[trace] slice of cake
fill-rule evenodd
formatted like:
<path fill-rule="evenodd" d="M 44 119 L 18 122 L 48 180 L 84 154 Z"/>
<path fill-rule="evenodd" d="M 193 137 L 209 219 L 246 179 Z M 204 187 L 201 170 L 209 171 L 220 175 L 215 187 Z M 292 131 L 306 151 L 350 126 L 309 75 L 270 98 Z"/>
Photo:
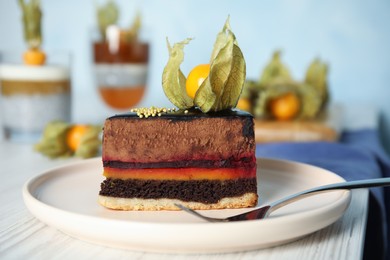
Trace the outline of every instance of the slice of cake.
<path fill-rule="evenodd" d="M 181 204 L 193 209 L 217 209 L 251 207 L 257 204 L 257 186 L 254 129 L 253 117 L 248 113 L 234 109 L 240 97 L 245 80 L 246 67 L 244 58 L 229 24 L 229 18 L 217 37 L 211 57 L 210 63 L 195 67 L 186 79 L 179 66 L 184 59 L 184 47 L 192 39 L 186 39 L 171 46 L 167 40 L 169 59 L 162 76 L 162 87 L 167 97 L 179 110 L 158 109 L 153 107 L 146 109 L 136 109 L 131 113 L 110 117 L 104 122 L 102 154 L 105 180 L 101 184 L 99 201 L 103 206 L 114 209 L 131 210 L 179 210 L 174 204 Z"/>
<path fill-rule="evenodd" d="M 141 118 L 135 113 L 114 116 L 106 120 L 104 127 L 103 146 L 102 154 L 105 179 L 101 185 L 99 202 L 109 208 L 127 210 L 176 210 L 174 203 L 179 203 L 194 209 L 210 209 L 237 208 L 255 206 L 257 202 L 257 189 L 255 147 L 253 124 L 253 117 L 248 113 L 235 110 L 222 111 L 214 113 L 205 114 L 194 108 L 187 113 L 181 111 L 164 113 L 160 116 Z"/>

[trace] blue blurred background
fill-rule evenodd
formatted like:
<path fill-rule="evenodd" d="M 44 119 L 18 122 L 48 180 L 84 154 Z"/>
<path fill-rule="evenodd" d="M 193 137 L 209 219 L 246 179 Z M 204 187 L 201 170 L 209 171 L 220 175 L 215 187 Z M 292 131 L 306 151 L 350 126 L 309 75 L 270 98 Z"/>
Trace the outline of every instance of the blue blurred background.
<path fill-rule="evenodd" d="M 301 0 L 297 1 L 201 0 L 146 0 L 140 1 L 116 0 L 121 9 L 120 22 L 123 26 L 130 25 L 137 11 L 141 11 L 143 22 L 142 37 L 150 42 L 152 47 L 147 94 L 141 105 L 146 106 L 155 105 L 170 106 L 161 88 L 161 75 L 168 58 L 165 40 L 167 36 L 172 43 L 188 37 L 196 37 L 185 49 L 186 54 L 182 69 L 186 75 L 194 65 L 208 62 L 214 40 L 229 14 L 231 18 L 231 25 L 247 61 L 247 77 L 257 79 L 274 50 L 279 49 L 283 50 L 283 59 L 296 79 L 302 79 L 306 69 L 313 58 L 320 57 L 330 65 L 329 84 L 332 101 L 347 104 L 376 106 L 381 114 L 381 136 L 388 151 L 390 147 L 390 1 L 386 0 L 363 1 L 359 0 L 329 1 L 317 1 Z M 103 1 L 53 0 L 42 0 L 43 16 L 44 49 L 49 51 L 64 50 L 72 53 L 72 77 L 74 108 L 73 117 L 75 121 L 85 120 L 77 111 L 88 110 L 91 115 L 88 119 L 93 121 L 94 115 L 99 113 L 99 97 L 93 85 L 91 62 L 91 33 L 96 24 L 95 15 L 95 4 Z M 21 14 L 16 0 L 0 0 L 0 51 L 9 50 L 24 50 L 25 46 L 22 34 Z"/>

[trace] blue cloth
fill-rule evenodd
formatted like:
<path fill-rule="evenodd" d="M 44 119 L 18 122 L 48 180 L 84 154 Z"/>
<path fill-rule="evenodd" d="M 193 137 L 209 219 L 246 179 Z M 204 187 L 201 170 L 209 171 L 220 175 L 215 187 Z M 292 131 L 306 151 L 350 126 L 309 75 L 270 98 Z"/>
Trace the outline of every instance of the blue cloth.
<path fill-rule="evenodd" d="M 344 132 L 341 137 L 338 143 L 323 142 L 274 143 L 264 144 L 257 144 L 256 155 L 258 157 L 273 158 L 291 160 L 306 163 L 327 169 L 341 176 L 347 180 L 356 180 L 372 178 L 390 177 L 390 159 L 384 151 L 380 143 L 377 131 L 372 129 L 365 129 L 356 131 Z M 369 228 L 375 228 L 382 232 L 383 244 L 383 256 L 386 255 L 387 242 L 387 238 L 390 233 L 387 223 L 390 223 L 390 189 L 377 188 L 371 189 L 372 201 L 370 199 L 370 212 L 371 211 L 369 215 L 374 223 L 368 223 Z M 372 204 L 377 204 L 377 208 L 371 205 Z"/>

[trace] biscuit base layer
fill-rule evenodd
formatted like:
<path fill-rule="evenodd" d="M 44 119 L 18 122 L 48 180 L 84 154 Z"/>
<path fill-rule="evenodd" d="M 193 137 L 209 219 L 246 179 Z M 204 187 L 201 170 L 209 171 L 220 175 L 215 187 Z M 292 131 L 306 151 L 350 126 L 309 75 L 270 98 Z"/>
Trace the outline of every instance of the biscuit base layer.
<path fill-rule="evenodd" d="M 247 193 L 241 196 L 225 198 L 221 199 L 218 203 L 208 204 L 198 202 L 194 202 L 184 201 L 177 199 L 168 199 L 164 198 L 158 199 L 151 199 L 129 198 L 110 197 L 106 196 L 99 195 L 98 202 L 102 205 L 108 208 L 118 210 L 150 211 L 165 210 L 180 210 L 173 204 L 178 203 L 195 210 L 222 209 L 243 208 L 256 206 L 258 198 L 258 195 L 254 193 Z"/>

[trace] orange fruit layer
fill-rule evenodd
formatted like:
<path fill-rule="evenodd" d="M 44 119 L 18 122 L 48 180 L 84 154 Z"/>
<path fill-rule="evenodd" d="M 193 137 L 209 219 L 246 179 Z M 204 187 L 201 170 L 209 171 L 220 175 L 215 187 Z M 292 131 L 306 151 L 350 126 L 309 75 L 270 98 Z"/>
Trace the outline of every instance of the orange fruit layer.
<path fill-rule="evenodd" d="M 256 167 L 250 168 L 179 168 L 169 168 L 147 169 L 121 169 L 105 167 L 103 175 L 108 178 L 123 179 L 159 180 L 225 180 L 243 178 L 254 178 L 256 175 Z"/>

